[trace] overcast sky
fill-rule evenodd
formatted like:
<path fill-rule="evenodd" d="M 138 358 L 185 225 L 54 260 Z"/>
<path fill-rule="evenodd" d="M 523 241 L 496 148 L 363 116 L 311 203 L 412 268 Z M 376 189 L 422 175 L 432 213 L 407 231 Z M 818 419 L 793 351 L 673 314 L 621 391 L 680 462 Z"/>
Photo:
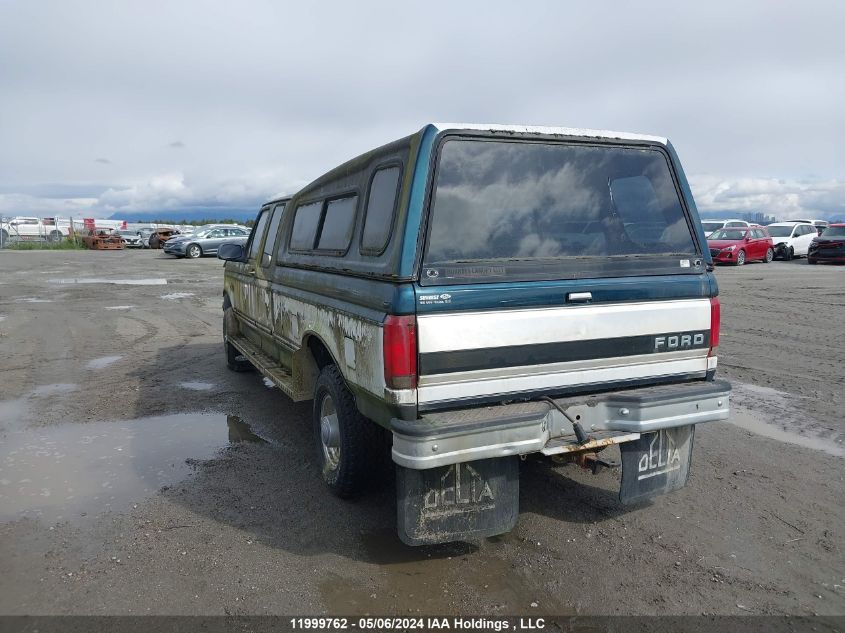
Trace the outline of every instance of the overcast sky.
<path fill-rule="evenodd" d="M 273 194 L 291 192 L 342 161 L 436 121 L 522 123 L 610 129 L 668 136 L 676 145 L 702 210 L 738 209 L 779 215 L 845 215 L 845 2 L 616 2 L 317 2 L 51 2 L 0 0 L 0 214 L 114 214 L 206 207 L 253 208 Z"/>

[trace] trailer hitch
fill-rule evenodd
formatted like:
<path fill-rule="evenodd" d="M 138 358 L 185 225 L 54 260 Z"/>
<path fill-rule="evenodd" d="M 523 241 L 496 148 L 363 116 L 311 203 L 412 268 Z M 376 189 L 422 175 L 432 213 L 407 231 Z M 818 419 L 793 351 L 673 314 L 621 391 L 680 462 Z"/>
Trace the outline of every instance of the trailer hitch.
<path fill-rule="evenodd" d="M 595 475 L 603 468 L 613 469 L 620 467 L 621 462 L 601 457 L 599 453 L 586 453 L 583 458 L 582 468 L 590 469 L 593 475 Z"/>
<path fill-rule="evenodd" d="M 572 425 L 577 440 L 579 444 L 585 444 L 592 439 L 587 435 L 578 421 L 573 419 L 551 398 L 547 396 L 543 396 L 539 399 L 548 403 L 562 414 Z"/>

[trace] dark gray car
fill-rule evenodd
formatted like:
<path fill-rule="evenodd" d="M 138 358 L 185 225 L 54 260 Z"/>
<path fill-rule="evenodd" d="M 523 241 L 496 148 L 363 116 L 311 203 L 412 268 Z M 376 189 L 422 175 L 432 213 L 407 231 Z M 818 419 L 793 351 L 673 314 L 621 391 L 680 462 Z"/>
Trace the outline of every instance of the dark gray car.
<path fill-rule="evenodd" d="M 171 238 L 165 243 L 164 252 L 179 257 L 197 258 L 206 255 L 216 254 L 220 245 L 227 243 L 245 244 L 249 236 L 249 228 L 238 226 L 216 226 L 212 225 L 198 228 L 195 232 L 187 235 Z"/>

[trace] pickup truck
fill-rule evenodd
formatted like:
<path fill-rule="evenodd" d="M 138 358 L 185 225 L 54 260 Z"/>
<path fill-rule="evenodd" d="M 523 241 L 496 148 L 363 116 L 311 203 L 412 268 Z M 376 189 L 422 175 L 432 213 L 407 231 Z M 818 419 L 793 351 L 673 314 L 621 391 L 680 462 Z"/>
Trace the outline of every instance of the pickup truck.
<path fill-rule="evenodd" d="M 59 222 L 43 220 L 36 217 L 25 217 L 21 216 L 4 220 L 0 225 L 0 243 L 5 244 L 11 240 L 22 241 L 44 239 L 48 241 L 58 241 L 67 237 L 69 233 L 69 221 Z"/>
<path fill-rule="evenodd" d="M 721 309 L 711 259 L 691 191 L 673 146 L 663 137 L 568 128 L 463 124 L 429 124 L 416 133 L 373 150 L 335 168 L 291 196 L 268 201 L 262 207 L 247 245 L 221 245 L 217 257 L 226 260 L 223 293 L 223 337 L 227 363 L 233 371 L 256 368 L 295 401 L 311 400 L 316 464 L 327 487 L 341 497 L 354 497 L 388 476 L 385 461 L 395 470 L 398 534 L 406 544 L 419 545 L 490 536 L 511 530 L 518 518 L 520 459 L 568 460 L 593 469 L 621 467 L 619 502 L 634 505 L 687 484 L 696 425 L 729 417 L 730 384 L 715 378 Z"/>

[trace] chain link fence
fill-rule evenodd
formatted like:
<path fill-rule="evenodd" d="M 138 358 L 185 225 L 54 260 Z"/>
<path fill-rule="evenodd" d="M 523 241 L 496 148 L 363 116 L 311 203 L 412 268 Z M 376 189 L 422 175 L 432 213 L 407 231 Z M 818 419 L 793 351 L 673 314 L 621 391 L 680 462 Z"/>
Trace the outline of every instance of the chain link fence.
<path fill-rule="evenodd" d="M 66 248 L 75 244 L 77 235 L 83 228 L 82 222 L 71 218 L 47 218 L 41 219 L 32 217 L 10 216 L 0 215 L 0 249 L 47 248 Z"/>

